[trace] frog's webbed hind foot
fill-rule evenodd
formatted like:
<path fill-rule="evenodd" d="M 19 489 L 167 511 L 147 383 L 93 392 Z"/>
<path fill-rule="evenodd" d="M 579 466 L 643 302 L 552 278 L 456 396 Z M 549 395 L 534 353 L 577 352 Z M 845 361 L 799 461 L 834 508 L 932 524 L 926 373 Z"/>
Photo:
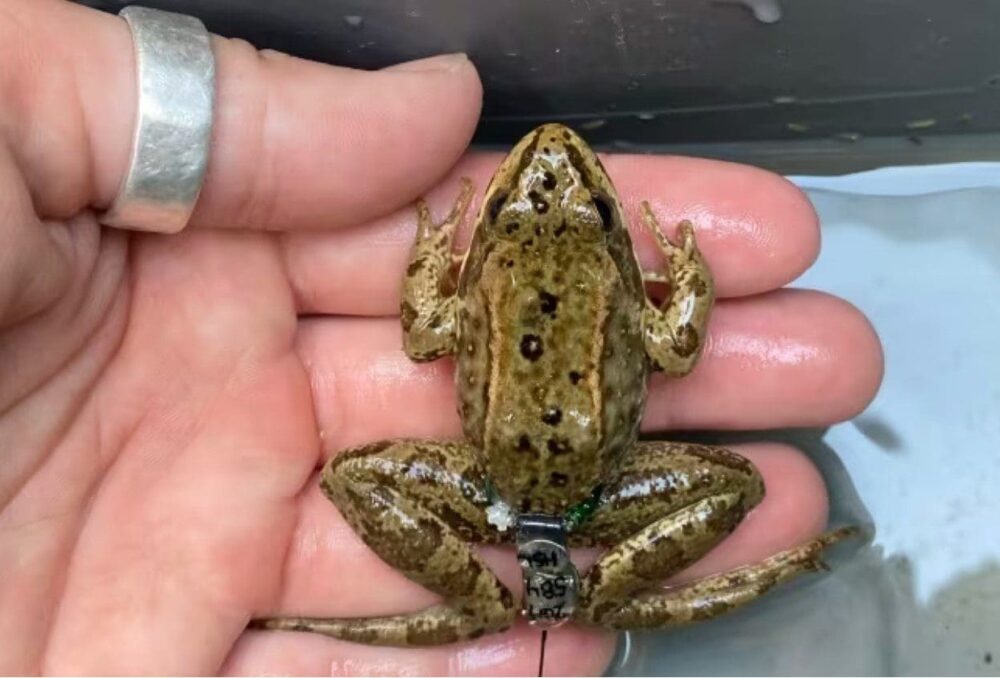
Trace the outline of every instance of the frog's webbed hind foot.
<path fill-rule="evenodd" d="M 667 283 L 668 295 L 659 308 L 648 302 L 643 313 L 646 352 L 656 368 L 664 371 L 671 376 L 683 376 L 693 368 L 705 341 L 709 313 L 714 300 L 713 282 L 710 271 L 697 246 L 692 225 L 688 220 L 681 222 L 678 229 L 682 241 L 678 246 L 671 243 L 660 227 L 648 203 L 642 204 L 644 222 L 667 261 L 667 270 L 644 273 L 644 280 Z"/>
<path fill-rule="evenodd" d="M 453 238 L 471 203 L 474 191 L 471 181 L 467 178 L 462 180 L 461 192 L 448 216 L 439 224 L 434 223 L 427 204 L 422 199 L 417 202 L 418 225 L 416 239 L 407 268 L 402 291 L 401 316 L 403 328 L 404 350 L 411 359 L 418 361 L 429 361 L 454 352 L 456 325 L 456 304 L 455 289 L 456 263 L 459 259 L 452 250 Z"/>
<path fill-rule="evenodd" d="M 256 628 L 310 631 L 358 642 L 381 645 L 416 646 L 445 644 L 503 630 L 514 623 L 515 609 L 512 595 L 471 548 L 470 543 L 499 543 L 503 537 L 486 521 L 485 475 L 467 444 L 413 441 L 385 441 L 343 452 L 325 465 L 320 486 L 365 543 L 388 564 L 445 599 L 444 603 L 410 614 L 364 618 L 288 618 L 255 620 Z"/>

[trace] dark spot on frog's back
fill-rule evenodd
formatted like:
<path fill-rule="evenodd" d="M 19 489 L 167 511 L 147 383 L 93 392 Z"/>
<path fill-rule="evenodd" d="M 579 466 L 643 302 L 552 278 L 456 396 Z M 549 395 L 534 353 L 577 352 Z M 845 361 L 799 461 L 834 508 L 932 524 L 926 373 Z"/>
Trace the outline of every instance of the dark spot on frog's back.
<path fill-rule="evenodd" d="M 549 483 L 551 487 L 565 487 L 569 481 L 569 477 L 565 474 L 557 472 L 550 473 Z"/>
<path fill-rule="evenodd" d="M 524 334 L 520 343 L 520 351 L 523 357 L 533 362 L 537 360 L 543 355 L 544 351 L 541 338 L 537 335 L 531 334 Z"/>
<path fill-rule="evenodd" d="M 540 214 L 543 214 L 547 212 L 549 208 L 548 202 L 536 191 L 529 191 L 529 198 L 532 202 L 533 207 L 536 212 Z"/>
<path fill-rule="evenodd" d="M 548 407 L 543 413 L 541 418 L 544 423 L 550 426 L 556 426 L 562 421 L 562 411 L 556 407 Z"/>
<path fill-rule="evenodd" d="M 557 181 L 555 175 L 551 172 L 547 171 L 544 173 L 544 177 L 542 185 L 546 190 L 551 191 L 555 189 L 557 185 Z"/>
<path fill-rule="evenodd" d="M 518 440 L 518 451 L 527 453 L 528 452 L 533 452 L 534 450 L 529 437 L 525 434 L 522 434 Z"/>
<path fill-rule="evenodd" d="M 577 371 L 569 371 L 568 377 L 571 383 L 575 385 L 579 383 L 583 377 L 581 373 Z"/>
<path fill-rule="evenodd" d="M 563 438 L 550 438 L 547 443 L 547 448 L 551 454 L 556 455 L 565 454 L 572 451 L 568 440 Z"/>
<path fill-rule="evenodd" d="M 506 225 L 505 230 L 508 235 L 512 235 L 519 230 L 520 226 L 519 222 L 511 222 Z"/>
<path fill-rule="evenodd" d="M 543 290 L 539 292 L 539 298 L 541 311 L 546 314 L 551 315 L 555 314 L 559 301 L 559 297 Z"/>

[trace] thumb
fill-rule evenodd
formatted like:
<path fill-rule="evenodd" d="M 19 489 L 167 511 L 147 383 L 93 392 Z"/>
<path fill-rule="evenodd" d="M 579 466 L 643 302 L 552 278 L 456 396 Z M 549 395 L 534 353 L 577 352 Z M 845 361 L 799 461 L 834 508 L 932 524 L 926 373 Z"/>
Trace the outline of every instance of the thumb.
<path fill-rule="evenodd" d="M 216 116 L 205 184 L 192 218 L 192 225 L 286 229 L 359 223 L 401 207 L 435 184 L 462 154 L 474 130 L 481 104 L 481 87 L 475 69 L 463 55 L 448 55 L 372 72 L 334 67 L 254 48 L 242 41 L 213 37 L 217 69 Z M 0 101 L 9 102 L 0 112 L 0 129 L 20 167 L 40 216 L 66 218 L 88 207 L 105 208 L 113 199 L 128 165 L 134 122 L 136 83 L 131 33 L 123 19 L 60 0 L 35 0 L 29 3 L 5 3 L 0 19 Z"/>

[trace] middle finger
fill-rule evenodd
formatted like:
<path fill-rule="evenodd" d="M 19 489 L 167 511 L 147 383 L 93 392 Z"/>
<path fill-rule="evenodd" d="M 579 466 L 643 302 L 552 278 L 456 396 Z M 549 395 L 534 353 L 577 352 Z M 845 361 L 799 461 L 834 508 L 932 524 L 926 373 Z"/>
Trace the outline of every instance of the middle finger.
<path fill-rule="evenodd" d="M 848 418 L 863 409 L 874 395 L 882 374 L 882 356 L 878 339 L 864 315 L 844 301 L 816 291 L 787 289 L 753 297 L 720 301 L 712 316 L 703 357 L 691 375 L 682 379 L 652 378 L 643 429 L 749 429 L 825 425 Z M 299 351 L 310 375 L 317 418 L 326 452 L 374 439 L 397 437 L 453 437 L 459 434 L 451 360 L 413 364 L 401 350 L 401 330 L 397 318 L 316 317 L 300 320 Z"/>

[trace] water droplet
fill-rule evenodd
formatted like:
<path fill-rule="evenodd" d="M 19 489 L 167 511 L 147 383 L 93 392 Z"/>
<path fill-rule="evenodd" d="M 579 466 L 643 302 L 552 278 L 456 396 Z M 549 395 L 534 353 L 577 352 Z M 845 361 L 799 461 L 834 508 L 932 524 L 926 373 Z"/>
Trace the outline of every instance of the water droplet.
<path fill-rule="evenodd" d="M 787 122 L 786 125 L 786 129 L 792 132 L 799 133 L 803 133 L 807 132 L 811 128 L 808 124 L 796 122 Z"/>
<path fill-rule="evenodd" d="M 360 15 L 344 15 L 343 19 L 348 26 L 354 29 L 359 29 L 363 27 L 364 22 L 364 18 Z"/>
<path fill-rule="evenodd" d="M 782 15 L 781 7 L 778 0 L 720 0 L 727 3 L 740 4 L 748 8 L 759 22 L 767 24 L 775 23 L 781 19 Z"/>
<path fill-rule="evenodd" d="M 509 50 L 504 52 L 504 56 L 511 58 L 516 58 L 520 56 L 519 52 L 515 50 Z"/>
<path fill-rule="evenodd" d="M 1000 87 L 1000 74 L 994 74 L 986 79 L 985 83 L 987 87 Z"/>
<path fill-rule="evenodd" d="M 783 105 L 792 104 L 797 102 L 797 97 L 793 95 L 780 95 L 772 98 L 772 103 L 779 105 Z"/>
<path fill-rule="evenodd" d="M 599 119 L 595 119 L 584 122 L 579 125 L 579 128 L 583 130 L 592 130 L 597 129 L 604 126 L 608 122 L 604 119 Z"/>
<path fill-rule="evenodd" d="M 410 18 L 420 18 L 421 14 L 420 10 L 416 8 L 411 8 L 406 11 L 406 15 Z"/>
<path fill-rule="evenodd" d="M 910 121 L 905 123 L 905 127 L 912 130 L 932 128 L 937 124 L 937 120 L 933 118 L 928 118 L 926 119 L 922 119 Z"/>
<path fill-rule="evenodd" d="M 761 23 L 770 24 L 778 22 L 782 16 L 782 11 L 778 0 L 743 0 L 743 4 L 749 7 L 753 13 L 755 18 Z"/>
<path fill-rule="evenodd" d="M 653 120 L 657 117 L 655 113 L 649 112 L 641 112 L 636 114 L 636 118 L 643 121 L 649 121 Z"/>

